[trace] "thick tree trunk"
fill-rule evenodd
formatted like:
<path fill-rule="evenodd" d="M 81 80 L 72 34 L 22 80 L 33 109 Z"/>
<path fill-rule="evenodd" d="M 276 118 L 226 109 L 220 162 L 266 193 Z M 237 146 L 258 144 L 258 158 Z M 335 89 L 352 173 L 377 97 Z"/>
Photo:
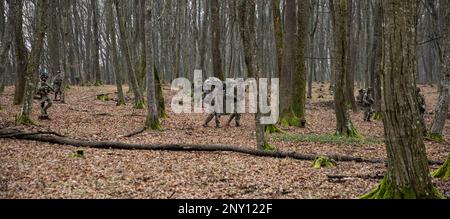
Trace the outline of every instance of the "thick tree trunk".
<path fill-rule="evenodd" d="M 435 140 L 439 141 L 443 141 L 443 132 L 448 115 L 449 111 L 448 110 L 450 103 L 450 65 L 449 67 L 450 59 L 450 8 L 450 4 L 448 0 L 440 0 L 440 6 L 438 20 L 440 36 L 442 37 L 439 41 L 440 60 L 439 58 L 440 69 L 441 91 L 440 89 L 439 101 L 436 107 L 435 114 L 431 129 L 430 137 Z"/>
<path fill-rule="evenodd" d="M 49 14 L 48 18 L 49 22 L 48 33 L 48 46 L 50 62 L 50 66 L 49 75 L 54 77 L 60 69 L 61 65 L 60 48 L 61 50 L 61 39 L 60 35 L 61 17 L 59 12 L 60 8 L 59 5 L 59 1 L 49 1 Z"/>
<path fill-rule="evenodd" d="M 27 125 L 33 123 L 31 119 L 31 114 L 33 103 L 33 99 L 37 82 L 40 63 L 41 56 L 43 48 L 44 40 L 46 33 L 47 27 L 46 23 L 49 0 L 38 0 L 37 5 L 37 17 L 35 26 L 34 30 L 32 48 L 27 66 L 26 75 L 25 73 L 26 82 L 24 100 L 22 104 L 20 113 L 17 119 L 17 123 Z"/>
<path fill-rule="evenodd" d="M 71 31 L 69 24 L 69 16 L 68 12 L 71 6 L 71 0 L 61 0 L 59 5 L 60 5 L 61 14 L 60 19 L 61 17 L 61 31 L 62 49 L 61 47 L 62 55 L 62 65 L 63 63 L 62 79 L 60 99 L 61 103 L 65 103 L 65 90 L 69 83 L 69 79 L 71 66 L 71 61 L 70 57 L 71 47 L 72 38 Z"/>
<path fill-rule="evenodd" d="M 373 57 L 370 61 L 370 68 L 371 72 L 370 74 L 373 79 L 373 83 L 375 106 L 375 119 L 381 119 L 381 107 L 382 103 L 381 92 L 381 84 L 382 62 L 382 48 L 383 16 L 382 0 L 376 0 L 374 7 L 374 38 L 371 50 Z"/>
<path fill-rule="evenodd" d="M 383 0 L 384 21 L 385 27 L 384 31 L 383 60 L 383 107 L 386 147 L 388 159 L 387 174 L 379 187 L 364 197 L 365 198 L 401 199 L 422 198 L 438 198 L 442 197 L 432 185 L 427 160 L 426 151 L 422 135 L 423 128 L 421 124 L 415 92 L 416 56 L 416 25 L 417 1 L 411 0 L 401 2 L 394 0 Z"/>
<path fill-rule="evenodd" d="M 282 19 L 280 13 L 280 0 L 272 0 L 272 10 L 274 25 L 275 35 L 276 55 L 277 60 L 276 71 L 276 77 L 280 79 L 282 69 L 283 51 L 283 36 L 282 23 Z"/>
<path fill-rule="evenodd" d="M 306 90 L 306 76 L 307 68 L 305 64 L 305 50 L 307 38 L 308 35 L 306 30 L 308 29 L 309 11 L 309 1 L 298 1 L 298 26 L 296 36 L 297 34 L 297 44 L 295 52 L 295 64 L 296 68 L 295 69 L 292 99 L 293 99 L 292 105 L 292 109 L 295 116 L 300 119 L 300 124 L 297 124 L 297 126 L 304 127 L 306 124 L 305 106 L 306 98 L 305 94 Z"/>
<path fill-rule="evenodd" d="M 351 22 L 348 18 L 348 4 L 349 4 L 348 0 L 333 0 L 329 2 L 332 3 L 332 14 L 334 25 L 335 41 L 334 45 L 335 45 L 334 51 L 336 80 L 334 97 L 336 120 L 336 134 L 351 137 L 359 137 L 359 135 L 354 127 L 348 112 L 349 104 L 348 100 L 346 100 L 345 89 L 347 85 L 347 81 L 346 79 L 349 71 L 348 64 L 350 56 L 348 48 L 349 42 L 349 27 L 348 22 Z"/>
<path fill-rule="evenodd" d="M 146 57 L 146 61 L 147 83 L 147 113 L 145 125 L 146 129 L 157 130 L 161 130 L 161 126 L 159 120 L 158 112 L 157 107 L 155 89 L 155 74 L 153 66 L 154 66 L 152 50 L 152 8 L 153 0 L 144 0 L 144 4 L 140 6 L 146 8 L 145 13 L 141 14 L 142 18 L 145 22 L 144 28 L 146 30 L 142 32 L 143 36 L 145 39 L 142 46 L 145 51 L 144 57 Z"/>
<path fill-rule="evenodd" d="M 258 85 L 259 83 L 259 75 L 257 67 L 256 58 L 256 45 L 255 22 L 255 0 L 247 0 L 241 2 L 239 6 L 239 20 L 240 24 L 239 26 L 241 35 L 243 40 L 245 63 L 246 64 L 249 77 L 256 77 Z M 257 97 L 258 102 L 257 107 L 258 108 L 255 116 L 257 148 L 260 150 L 265 150 L 270 149 L 270 145 L 266 141 L 265 136 L 265 129 L 260 120 L 261 118 L 261 113 L 259 107 L 259 91 Z"/>
<path fill-rule="evenodd" d="M 297 38 L 297 22 L 296 9 L 297 9 L 295 1 L 286 1 L 286 7 L 285 32 L 284 41 L 282 69 L 280 77 L 280 121 L 283 126 L 299 126 L 300 124 L 299 118 L 295 116 L 292 106 L 293 106 L 293 99 L 294 79 L 296 72 L 296 55 L 298 47 Z"/>
<path fill-rule="evenodd" d="M 27 68 L 28 58 L 28 51 L 25 46 L 24 36 L 23 31 L 23 15 L 22 10 L 23 4 L 23 0 L 11 0 L 11 7 L 14 14 L 14 20 L 13 18 L 14 26 L 14 49 L 15 53 L 16 73 L 16 77 L 17 79 L 15 84 L 14 103 L 15 105 L 19 105 L 23 102 L 24 98 L 25 86 L 25 76 Z"/>
<path fill-rule="evenodd" d="M 211 26 L 212 46 L 212 50 L 213 70 L 213 75 L 223 81 L 225 79 L 223 70 L 222 69 L 222 59 L 220 47 L 221 42 L 220 19 L 220 4 L 218 0 L 210 0 L 211 2 Z M 250 76 L 248 77 L 254 77 L 252 76 L 248 75 Z"/>
<path fill-rule="evenodd" d="M 0 34 L 1 45 L 0 48 L 0 94 L 3 92 L 6 80 L 5 79 L 5 72 L 7 64 L 8 55 L 10 51 L 12 38 L 12 34 L 14 29 L 13 22 L 13 14 L 10 9 L 7 16 L 8 17 L 7 22 L 6 24 L 1 24 L 4 25 L 0 30 L 2 30 L 2 34 Z M 0 5 L 4 7 L 3 2 L 0 2 Z M 3 8 L 0 12 L 1 13 L 3 12 Z M 5 22 L 4 20 L 0 22 Z M 1 17 L 3 17 L 3 15 L 0 16 Z M 0 108 L 1 110 L 1 105 Z"/>
<path fill-rule="evenodd" d="M 154 67 L 155 85 L 156 93 L 156 97 L 158 102 L 157 106 L 159 118 L 167 118 L 168 116 L 166 111 L 165 102 L 163 91 L 163 86 L 162 81 L 160 78 L 160 74 L 155 63 Z"/>

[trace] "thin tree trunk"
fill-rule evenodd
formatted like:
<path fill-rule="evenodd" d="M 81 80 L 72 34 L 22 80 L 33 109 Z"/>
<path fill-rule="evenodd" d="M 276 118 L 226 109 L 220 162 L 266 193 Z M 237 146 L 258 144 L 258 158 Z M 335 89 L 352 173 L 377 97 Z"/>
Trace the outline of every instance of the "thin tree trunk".
<path fill-rule="evenodd" d="M 124 56 L 129 77 L 131 87 L 134 93 L 135 97 L 134 107 L 138 109 L 142 109 L 146 107 L 145 106 L 141 92 L 138 85 L 136 75 L 133 70 L 131 59 L 129 51 L 127 36 L 125 25 L 124 17 L 122 15 L 122 9 L 123 1 L 118 0 L 114 0 L 116 8 L 116 11 L 119 23 L 119 31 L 121 36 L 120 40 L 120 44 L 121 50 Z"/>
<path fill-rule="evenodd" d="M 92 64 L 92 71 L 95 76 L 95 85 L 98 86 L 102 84 L 103 83 L 101 78 L 100 63 L 100 54 L 99 56 L 100 46 L 99 24 L 99 17 L 98 0 L 91 0 L 92 14 L 93 37 L 93 46 L 92 51 L 93 55 Z"/>
<path fill-rule="evenodd" d="M 35 26 L 34 30 L 32 48 L 28 62 L 25 76 L 26 82 L 24 100 L 22 104 L 20 113 L 17 119 L 18 124 L 32 124 L 31 115 L 34 94 L 38 77 L 41 56 L 44 42 L 44 38 L 46 34 L 47 28 L 46 21 L 49 4 L 48 0 L 38 0 L 37 5 L 37 17 Z"/>
<path fill-rule="evenodd" d="M 123 78 L 122 80 L 123 75 L 120 67 L 118 54 L 117 47 L 115 27 L 115 20 L 113 14 L 113 1 L 115 0 L 108 0 L 107 5 L 107 27 L 109 32 L 111 43 L 112 56 L 112 60 L 114 68 L 115 76 L 115 81 L 117 88 L 118 95 L 117 106 L 120 106 L 125 105 L 125 101 L 123 89 L 122 84 Z"/>

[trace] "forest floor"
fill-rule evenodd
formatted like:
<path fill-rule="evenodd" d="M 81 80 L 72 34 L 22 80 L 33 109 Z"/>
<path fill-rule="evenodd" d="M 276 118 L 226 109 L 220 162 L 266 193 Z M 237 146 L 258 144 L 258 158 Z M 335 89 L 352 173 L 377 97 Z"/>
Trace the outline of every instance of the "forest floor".
<path fill-rule="evenodd" d="M 379 176 L 385 173 L 385 164 L 376 164 L 345 162 L 339 162 L 336 168 L 313 169 L 311 161 L 302 161 L 287 159 L 265 158 L 226 152 L 191 152 L 133 151 L 83 148 L 85 159 L 72 156 L 78 148 L 29 141 L 0 139 L 0 179 L 4 187 L 0 191 L 0 198 L 183 198 L 213 198 L 322 199 L 349 199 L 357 198 L 373 189 L 380 181 Z M 142 127 L 145 120 L 146 111 L 132 109 L 130 101 L 123 107 L 116 107 L 114 101 L 105 102 L 96 99 L 96 95 L 106 93 L 114 97 L 115 86 L 103 86 L 101 87 L 73 87 L 66 92 L 66 104 L 55 104 L 49 111 L 52 121 L 38 121 L 39 107 L 35 100 L 33 116 L 37 126 L 31 127 L 16 126 L 15 119 L 20 107 L 11 106 L 13 95 L 13 87 L 8 87 L 0 97 L 3 109 L 0 113 L 0 128 L 16 128 L 22 130 L 50 130 L 72 138 L 94 141 L 113 141 L 144 144 L 158 143 L 203 144 L 224 144 L 255 148 L 254 115 L 245 115 L 242 120 L 243 126 L 238 128 L 233 126 L 216 129 L 213 122 L 207 128 L 201 127 L 205 118 L 205 114 L 179 115 L 170 112 L 171 95 L 175 94 L 165 87 L 165 94 L 169 118 L 162 121 L 163 132 L 148 131 L 129 138 L 120 137 Z M 314 84 L 314 98 L 307 101 L 307 127 L 303 129 L 297 128 L 283 129 L 285 134 L 273 134 L 269 136 L 270 143 L 280 150 L 293 151 L 308 154 L 334 154 L 349 155 L 366 158 L 386 158 L 383 140 L 383 124 L 379 121 L 368 123 L 363 121 L 362 112 L 351 114 L 355 126 L 365 138 L 357 141 L 337 139 L 332 137 L 335 126 L 332 96 L 328 90 L 328 85 Z M 444 161 L 450 152 L 448 143 L 439 144 L 427 141 L 426 146 L 429 159 Z M 426 119 L 428 126 L 433 118 L 432 114 L 438 95 L 435 87 L 421 86 L 427 101 Z M 432 179 L 441 192 L 450 197 L 450 183 Z M 445 127 L 445 139 L 450 142 L 450 123 Z M 332 175 L 347 176 L 340 180 L 330 179 Z M 430 166 L 430 170 L 435 170 L 438 166 Z M 228 117 L 224 116 L 222 120 L 223 125 Z"/>

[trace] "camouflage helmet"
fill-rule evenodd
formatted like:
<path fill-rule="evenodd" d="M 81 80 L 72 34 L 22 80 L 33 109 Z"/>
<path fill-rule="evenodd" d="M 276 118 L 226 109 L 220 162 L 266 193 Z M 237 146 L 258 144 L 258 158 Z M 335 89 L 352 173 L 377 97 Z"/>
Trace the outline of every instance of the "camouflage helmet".
<path fill-rule="evenodd" d="M 223 83 L 222 82 L 220 79 L 212 77 L 208 78 L 204 83 L 204 88 L 207 90 L 214 90 L 218 84 L 219 85 Z"/>

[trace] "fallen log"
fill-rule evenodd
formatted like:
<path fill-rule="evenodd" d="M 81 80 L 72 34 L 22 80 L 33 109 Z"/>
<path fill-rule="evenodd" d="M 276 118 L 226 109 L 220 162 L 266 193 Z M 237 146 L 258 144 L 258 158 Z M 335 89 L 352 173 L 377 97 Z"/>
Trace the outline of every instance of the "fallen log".
<path fill-rule="evenodd" d="M 307 154 L 303 154 L 296 152 L 280 151 L 282 150 L 272 151 L 264 151 L 246 147 L 226 145 L 194 145 L 172 144 L 129 144 L 118 142 L 113 142 L 103 141 L 95 142 L 66 138 L 68 137 L 57 136 L 52 133 L 24 133 L 20 131 L 7 129 L 0 129 L 0 139 L 15 139 L 35 141 L 61 145 L 66 145 L 78 147 L 83 147 L 101 149 L 134 150 L 170 151 L 207 152 L 231 152 L 261 157 L 282 158 L 288 158 L 297 160 L 314 161 L 319 156 L 325 156 L 338 162 L 345 162 L 368 163 L 374 164 L 385 163 L 387 162 L 383 159 L 369 159 L 358 157 L 334 154 L 319 155 Z M 430 164 L 442 165 L 444 162 L 436 161 L 430 161 Z"/>

